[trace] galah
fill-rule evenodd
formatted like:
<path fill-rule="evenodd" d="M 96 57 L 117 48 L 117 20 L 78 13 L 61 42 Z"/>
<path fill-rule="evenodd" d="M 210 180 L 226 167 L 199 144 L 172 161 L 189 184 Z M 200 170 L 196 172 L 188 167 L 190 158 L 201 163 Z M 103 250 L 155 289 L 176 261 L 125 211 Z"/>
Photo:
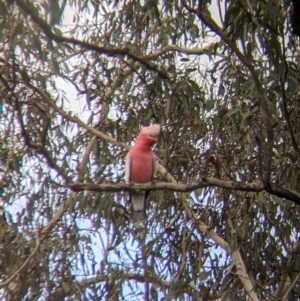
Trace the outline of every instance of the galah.
<path fill-rule="evenodd" d="M 160 124 L 155 124 L 147 127 L 143 127 L 140 132 L 137 138 L 135 145 L 131 148 L 126 157 L 125 172 L 125 182 L 139 184 L 148 183 L 152 181 L 155 170 L 155 157 L 153 153 L 151 148 L 156 142 L 158 136 L 160 132 Z M 146 200 L 150 192 L 151 191 L 145 191 L 139 192 L 131 191 L 129 194 L 132 205 L 132 212 L 131 217 L 134 222 L 141 222 L 147 220 L 146 211 Z"/>

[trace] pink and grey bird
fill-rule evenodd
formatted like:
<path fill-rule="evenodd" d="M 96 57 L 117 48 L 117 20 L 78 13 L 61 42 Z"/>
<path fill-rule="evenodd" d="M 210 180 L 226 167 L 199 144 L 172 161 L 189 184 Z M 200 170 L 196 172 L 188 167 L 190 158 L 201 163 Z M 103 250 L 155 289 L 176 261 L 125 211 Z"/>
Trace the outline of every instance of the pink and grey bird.
<path fill-rule="evenodd" d="M 143 127 L 140 132 L 137 138 L 135 145 L 131 148 L 126 157 L 125 172 L 125 179 L 126 183 L 132 183 L 139 184 L 148 183 L 152 181 L 155 170 L 155 157 L 153 153 L 151 148 L 156 142 L 158 136 L 160 132 L 160 124 L 155 124 L 147 127 Z M 134 222 L 141 222 L 147 220 L 146 211 L 146 200 L 150 192 L 148 191 L 144 191 L 138 192 L 132 191 L 129 193 L 132 206 L 132 213 L 131 217 Z"/>

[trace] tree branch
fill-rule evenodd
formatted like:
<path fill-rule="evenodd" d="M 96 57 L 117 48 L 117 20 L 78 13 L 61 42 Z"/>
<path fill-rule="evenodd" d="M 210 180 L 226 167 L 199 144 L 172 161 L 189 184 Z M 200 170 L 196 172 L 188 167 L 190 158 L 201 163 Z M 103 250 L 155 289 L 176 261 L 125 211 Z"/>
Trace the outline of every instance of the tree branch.
<path fill-rule="evenodd" d="M 217 187 L 225 189 L 232 190 L 255 192 L 260 192 L 264 190 L 271 194 L 291 201 L 300 206 L 300 193 L 295 191 L 283 188 L 277 185 L 269 182 L 266 186 L 260 181 L 250 183 L 230 181 L 227 181 L 215 178 L 202 178 L 201 182 L 193 182 L 189 184 L 168 183 L 168 182 L 144 184 L 122 184 L 124 183 L 116 184 L 103 184 L 99 185 L 90 183 L 79 184 L 81 183 L 75 183 L 64 186 L 69 188 L 75 192 L 85 191 L 98 192 L 138 191 L 140 190 L 144 191 L 159 190 L 167 190 L 177 192 L 191 192 L 201 188 L 210 187 Z"/>
<path fill-rule="evenodd" d="M 169 282 L 164 280 L 157 277 L 157 275 L 150 274 L 146 277 L 142 274 L 136 274 L 114 269 L 115 270 L 111 270 L 115 280 L 129 281 L 133 280 L 142 283 L 148 281 L 163 289 L 169 289 L 173 287 L 173 282 Z M 75 284 L 78 289 L 84 290 L 88 288 L 92 285 L 108 281 L 108 275 L 101 272 L 98 276 L 89 278 L 90 279 L 80 281 Z M 55 292 L 56 293 L 51 296 L 51 300 L 57 300 L 63 296 L 68 296 L 68 293 L 64 294 L 63 290 Z M 212 296 L 207 296 L 206 293 L 203 293 L 203 300 L 216 300 L 220 298 L 221 294 L 216 294 Z M 193 289 L 196 289 L 190 284 L 186 284 Z"/>
<path fill-rule="evenodd" d="M 237 269 L 237 273 L 241 282 L 243 285 L 246 292 L 253 301 L 257 301 L 259 300 L 254 290 L 253 285 L 247 272 L 241 256 L 239 250 L 231 250 L 228 243 L 223 238 L 219 236 L 210 229 L 206 224 L 201 221 L 195 216 L 194 212 L 191 208 L 185 194 L 183 193 L 180 198 L 183 206 L 189 218 L 200 231 L 209 238 L 226 251 L 231 257 Z M 163 176 L 170 182 L 174 184 L 177 184 L 176 180 L 172 177 L 162 165 L 158 165 L 158 172 Z"/>
<path fill-rule="evenodd" d="M 121 55 L 126 56 L 144 65 L 149 69 L 158 73 L 163 79 L 168 79 L 168 73 L 157 68 L 157 66 L 153 63 L 144 58 L 139 57 L 130 52 L 127 48 L 110 48 L 102 47 L 95 45 L 91 44 L 87 42 L 72 38 L 64 37 L 64 36 L 53 33 L 51 27 L 47 23 L 47 22 L 40 18 L 32 5 L 32 4 L 24 2 L 23 0 L 14 0 L 17 4 L 25 13 L 29 15 L 36 24 L 41 28 L 44 33 L 48 38 L 53 40 L 58 43 L 68 43 L 77 46 L 83 47 L 90 50 L 95 51 L 101 54 L 105 54 L 110 56 Z"/>
<path fill-rule="evenodd" d="M 273 195 L 275 195 L 281 198 L 284 198 L 293 202 L 298 205 L 300 205 L 300 193 L 297 192 L 289 189 L 283 188 L 275 184 L 271 183 L 267 183 L 266 187 L 265 188 L 266 191 Z"/>
<path fill-rule="evenodd" d="M 185 1 L 186 0 L 182 0 L 182 3 L 185 8 L 192 13 L 197 15 L 200 20 L 212 31 L 218 35 L 230 48 L 236 55 L 241 62 L 249 71 L 254 81 L 257 93 L 257 98 L 258 98 L 262 113 L 262 116 L 266 130 L 266 136 L 267 140 L 265 144 L 265 151 L 264 160 L 265 164 L 264 168 L 265 172 L 263 179 L 266 184 L 269 180 L 271 175 L 272 154 L 273 142 L 273 131 L 268 112 L 267 101 L 266 95 L 259 78 L 258 74 L 253 65 L 251 61 L 249 61 L 247 57 L 244 56 L 237 46 L 235 42 L 230 39 L 227 35 L 217 24 L 217 23 L 206 14 L 201 7 L 197 9 L 189 7 Z"/>
<path fill-rule="evenodd" d="M 71 116 L 65 112 L 60 108 L 50 99 L 46 93 L 37 87 L 36 87 L 29 82 L 25 82 L 26 85 L 37 93 L 42 97 L 42 100 L 62 116 L 68 120 L 77 124 L 88 131 L 92 134 L 99 138 L 112 144 L 126 149 L 127 149 L 131 148 L 125 144 L 126 143 L 120 142 L 101 132 L 97 130 L 93 127 L 88 125 L 78 118 L 73 116 Z"/>
<path fill-rule="evenodd" d="M 259 192 L 265 189 L 261 182 L 247 183 L 230 181 L 226 181 L 214 178 L 204 178 L 199 182 L 193 182 L 189 184 L 183 184 L 163 182 L 161 183 L 139 184 L 122 184 L 124 183 L 116 184 L 103 184 L 99 185 L 90 183 L 78 184 L 71 184 L 64 187 L 68 187 L 75 192 L 83 191 L 106 192 L 130 191 L 134 190 L 136 191 L 140 190 L 144 191 L 159 190 L 165 190 L 181 192 L 191 192 L 200 188 L 209 187 L 218 187 L 226 189 L 235 190 L 246 191 Z"/>
<path fill-rule="evenodd" d="M 168 52 L 178 52 L 183 53 L 187 55 L 195 55 L 210 54 L 214 48 L 222 46 L 224 44 L 221 40 L 221 42 L 217 42 L 209 45 L 203 48 L 188 48 L 180 47 L 176 45 L 170 45 L 163 48 L 157 51 L 143 57 L 145 58 L 153 60 L 164 54 Z"/>
<path fill-rule="evenodd" d="M 285 37 L 283 33 L 282 35 L 282 59 L 283 63 L 282 64 L 285 68 L 285 73 L 281 72 L 280 77 L 280 86 L 282 94 L 282 99 L 283 115 L 286 121 L 288 131 L 290 135 L 291 139 L 292 145 L 298 157 L 299 160 L 300 156 L 300 151 L 294 134 L 287 107 L 287 98 L 285 86 L 285 83 L 288 70 L 288 63 L 287 65 L 285 50 L 286 52 L 285 45 Z"/>

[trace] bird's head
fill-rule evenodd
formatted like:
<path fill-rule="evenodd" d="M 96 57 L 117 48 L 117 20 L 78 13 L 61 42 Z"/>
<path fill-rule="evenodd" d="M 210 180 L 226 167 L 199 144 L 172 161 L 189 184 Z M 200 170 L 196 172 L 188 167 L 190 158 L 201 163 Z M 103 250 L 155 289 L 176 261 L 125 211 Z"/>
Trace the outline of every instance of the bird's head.
<path fill-rule="evenodd" d="M 140 138 L 144 139 L 142 140 L 146 140 L 150 143 L 146 143 L 152 145 L 157 141 L 157 137 L 158 137 L 160 133 L 161 127 L 159 124 L 154 124 L 147 127 L 143 127 L 140 132 L 139 137 Z"/>

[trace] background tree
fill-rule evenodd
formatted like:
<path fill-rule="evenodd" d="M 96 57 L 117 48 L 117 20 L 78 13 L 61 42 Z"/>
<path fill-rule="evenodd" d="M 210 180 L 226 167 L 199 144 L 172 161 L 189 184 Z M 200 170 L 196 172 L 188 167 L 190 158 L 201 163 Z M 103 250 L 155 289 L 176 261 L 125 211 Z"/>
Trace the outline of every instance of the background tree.
<path fill-rule="evenodd" d="M 1 289 L 8 300 L 299 300 L 299 250 L 298 241 L 300 192 L 299 187 L 299 55 L 298 24 L 290 1 L 241 0 L 209 1 L 126 1 L 64 0 L 58 1 L 0 0 L 0 83 L 0 95 L 4 103 L 4 113 L 1 121 L 2 141 L 7 152 L 5 165 L 1 167 L 6 204 L 5 209 L 6 222 L 1 226 Z M 129 221 L 127 191 L 136 187 L 123 184 L 125 155 L 141 126 L 156 122 L 162 125 L 163 130 L 155 151 L 160 163 L 156 183 L 138 187 L 151 190 L 148 212 L 148 221 L 143 228 L 137 228 Z"/>

